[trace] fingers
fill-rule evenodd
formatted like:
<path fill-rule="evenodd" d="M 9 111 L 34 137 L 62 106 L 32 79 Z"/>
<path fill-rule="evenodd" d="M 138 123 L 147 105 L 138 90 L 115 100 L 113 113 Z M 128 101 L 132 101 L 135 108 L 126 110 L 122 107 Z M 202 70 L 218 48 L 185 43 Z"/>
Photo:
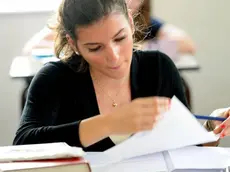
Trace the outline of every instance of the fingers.
<path fill-rule="evenodd" d="M 225 120 L 222 124 L 221 123 L 219 127 L 223 129 L 222 130 L 220 134 L 220 137 L 223 138 L 226 136 L 230 136 L 230 117 L 228 117 L 227 120 Z"/>
<path fill-rule="evenodd" d="M 135 101 L 133 110 L 134 110 L 135 117 L 132 118 L 135 120 L 136 125 L 135 130 L 138 131 L 152 130 L 158 120 L 159 120 L 163 117 L 161 114 L 169 110 L 170 104 L 170 98 L 160 97 L 150 97 L 146 98 L 140 98 L 136 100 Z"/>
<path fill-rule="evenodd" d="M 152 130 L 155 125 L 159 120 L 163 119 L 163 115 L 159 114 L 157 115 L 141 116 L 140 123 L 141 127 L 140 125 L 140 130 Z"/>
<path fill-rule="evenodd" d="M 227 118 L 230 116 L 230 109 L 228 110 L 224 113 L 224 117 Z"/>
<path fill-rule="evenodd" d="M 220 134 L 220 138 L 223 138 L 227 136 L 230 136 L 230 126 L 225 127 L 223 130 L 222 130 Z"/>
<path fill-rule="evenodd" d="M 162 97 L 149 97 L 147 98 L 141 98 L 137 100 L 136 99 L 136 103 L 140 105 L 143 108 L 153 108 L 153 111 L 152 112 L 156 114 L 165 112 L 166 111 L 169 109 L 171 100 L 170 98 Z"/>
<path fill-rule="evenodd" d="M 139 126 L 140 131 L 151 130 L 152 130 L 158 120 L 157 118 L 150 117 L 146 117 L 146 119 L 145 117 L 141 123 L 140 128 Z"/>
<path fill-rule="evenodd" d="M 230 116 L 230 109 L 226 111 L 218 114 L 217 116 L 227 118 Z M 222 121 L 222 123 L 219 121 L 213 121 L 213 124 L 216 126 L 224 125 Z M 219 129 L 221 128 L 217 128 L 217 131 L 221 130 Z"/>
<path fill-rule="evenodd" d="M 229 126 L 230 126 L 230 117 L 228 117 L 225 121 L 220 124 L 219 127 L 223 129 Z"/>
<path fill-rule="evenodd" d="M 226 136 L 230 136 L 230 117 L 228 117 L 225 121 L 218 126 L 214 131 L 215 134 L 219 134 L 220 132 L 220 137 L 223 138 Z"/>
<path fill-rule="evenodd" d="M 219 127 L 217 127 L 213 130 L 214 134 L 220 134 L 222 132 L 223 128 Z"/>

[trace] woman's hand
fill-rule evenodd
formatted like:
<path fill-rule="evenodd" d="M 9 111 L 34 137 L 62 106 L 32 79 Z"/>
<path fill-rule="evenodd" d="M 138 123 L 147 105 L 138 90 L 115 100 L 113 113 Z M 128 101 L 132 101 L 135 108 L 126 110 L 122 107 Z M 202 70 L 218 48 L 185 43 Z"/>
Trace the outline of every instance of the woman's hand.
<path fill-rule="evenodd" d="M 150 130 L 152 129 L 162 113 L 166 112 L 169 108 L 170 103 L 170 99 L 169 98 L 159 97 L 151 97 L 149 98 L 139 98 L 134 100 L 130 103 L 122 106 L 120 107 L 116 107 L 108 117 L 109 117 L 109 123 L 111 134 L 130 134 L 135 133 L 141 131 Z"/>
<path fill-rule="evenodd" d="M 230 109 L 229 109 L 224 112 L 219 114 L 218 116 L 221 117 L 227 118 L 224 122 L 214 121 L 213 122 L 213 123 L 215 127 L 214 133 L 216 134 L 220 134 L 220 138 L 223 138 L 227 136 L 230 136 Z"/>

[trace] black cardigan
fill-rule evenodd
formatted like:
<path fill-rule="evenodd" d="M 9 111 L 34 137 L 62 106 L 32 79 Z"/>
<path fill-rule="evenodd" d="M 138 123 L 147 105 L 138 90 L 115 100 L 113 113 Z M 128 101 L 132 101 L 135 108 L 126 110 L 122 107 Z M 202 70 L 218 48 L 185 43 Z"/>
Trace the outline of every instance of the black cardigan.
<path fill-rule="evenodd" d="M 49 62 L 36 74 L 32 81 L 28 90 L 28 95 L 22 115 L 20 124 L 13 142 L 14 145 L 59 142 L 65 142 L 70 145 L 82 147 L 79 137 L 79 125 L 82 120 L 99 114 L 99 110 L 93 85 L 90 75 L 89 70 L 82 73 L 76 72 L 77 63 L 59 61 L 57 62 Z M 187 106 L 182 84 L 181 79 L 176 67 L 169 57 L 164 54 L 157 51 L 134 51 L 133 54 L 131 66 L 131 94 L 132 100 L 138 97 L 159 96 L 171 97 L 175 95 Z M 86 151 L 103 151 L 115 145 L 108 137 L 84 149 Z"/>

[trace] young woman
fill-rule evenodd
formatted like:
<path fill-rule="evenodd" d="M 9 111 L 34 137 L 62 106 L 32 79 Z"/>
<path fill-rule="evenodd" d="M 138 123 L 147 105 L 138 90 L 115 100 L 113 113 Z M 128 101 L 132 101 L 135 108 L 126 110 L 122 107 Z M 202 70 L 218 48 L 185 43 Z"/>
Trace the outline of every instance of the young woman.
<path fill-rule="evenodd" d="M 60 6 L 58 18 L 58 23 L 56 29 L 57 35 L 55 47 L 56 56 L 62 58 L 57 62 L 51 62 L 45 65 L 36 75 L 33 79 L 29 87 L 27 100 L 23 112 L 21 122 L 13 143 L 16 144 L 29 144 L 53 142 L 65 142 L 70 145 L 83 147 L 87 151 L 103 151 L 111 147 L 127 138 L 134 133 L 141 131 L 150 130 L 154 127 L 161 113 L 167 111 L 170 105 L 170 98 L 175 95 L 187 106 L 179 74 L 173 62 L 165 55 L 156 51 L 139 51 L 134 49 L 133 36 L 135 32 L 135 25 L 130 11 L 128 11 L 125 0 L 64 0 Z"/>

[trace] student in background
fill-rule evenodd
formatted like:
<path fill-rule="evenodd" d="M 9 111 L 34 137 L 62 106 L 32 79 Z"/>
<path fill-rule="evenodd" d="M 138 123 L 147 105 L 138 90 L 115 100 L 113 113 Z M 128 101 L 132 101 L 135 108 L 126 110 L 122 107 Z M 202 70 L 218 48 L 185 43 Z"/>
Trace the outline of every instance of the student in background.
<path fill-rule="evenodd" d="M 141 18 L 144 18 L 144 20 L 139 21 L 143 24 L 142 22 L 145 21 L 145 25 L 148 26 L 148 30 L 145 30 L 144 34 L 145 33 L 149 32 L 148 36 L 144 35 L 141 35 L 144 37 L 140 37 L 137 35 L 135 36 L 140 38 L 139 39 L 159 39 L 159 40 L 164 39 L 172 40 L 176 42 L 178 47 L 177 49 L 178 53 L 187 53 L 194 54 L 195 52 L 195 46 L 191 38 L 181 29 L 171 24 L 169 24 L 165 23 L 158 19 L 153 17 L 149 17 L 151 16 L 150 9 L 150 0 L 126 0 L 128 7 L 132 11 L 133 15 L 138 14 L 139 12 Z M 48 48 L 53 49 L 53 44 L 55 36 L 55 33 L 46 26 L 42 29 L 42 30 L 35 34 L 25 45 L 23 49 L 23 54 L 26 55 L 30 55 L 32 50 L 38 48 Z"/>
<path fill-rule="evenodd" d="M 132 10 L 133 14 L 141 13 L 140 17 L 144 17 L 145 25 L 149 28 L 144 32 L 148 32 L 148 35 L 141 35 L 143 36 L 138 39 L 140 40 L 144 39 L 145 40 L 157 39 L 160 40 L 164 39 L 165 40 L 171 40 L 176 42 L 177 46 L 177 50 L 178 54 L 195 54 L 195 47 L 194 43 L 189 35 L 183 30 L 171 24 L 165 23 L 161 20 L 155 17 L 151 17 L 151 0 L 126 0 L 130 9 Z"/>
<path fill-rule="evenodd" d="M 128 10 L 124 0 L 111 0 L 107 1 L 103 0 L 64 0 L 59 9 L 58 21 L 56 29 L 57 37 L 55 44 L 55 52 L 57 57 L 61 58 L 61 61 L 47 63 L 36 75 L 33 79 L 28 90 L 28 95 L 22 116 L 20 124 L 13 142 L 14 145 L 56 142 L 65 142 L 70 145 L 82 147 L 87 151 L 103 151 L 126 139 L 134 133 L 141 131 L 151 130 L 156 123 L 160 115 L 168 110 L 172 96 L 177 96 L 181 102 L 187 105 L 180 76 L 172 60 L 166 55 L 157 51 L 149 51 L 147 52 L 134 49 L 133 36 L 135 33 L 135 24 L 133 21 L 132 15 Z"/>

